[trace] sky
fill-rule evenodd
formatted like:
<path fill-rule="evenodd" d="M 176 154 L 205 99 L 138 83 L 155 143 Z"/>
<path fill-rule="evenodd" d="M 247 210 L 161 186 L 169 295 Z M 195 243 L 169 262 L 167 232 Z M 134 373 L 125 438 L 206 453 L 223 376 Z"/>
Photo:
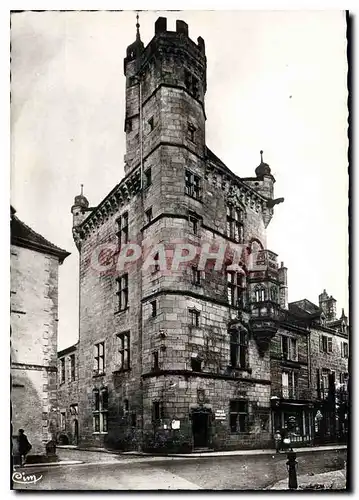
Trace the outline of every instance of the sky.
<path fill-rule="evenodd" d="M 154 36 L 154 23 L 159 16 L 168 17 L 168 30 L 175 30 L 175 19 L 182 19 L 188 23 L 190 36 L 195 42 L 200 35 L 205 39 L 207 59 L 206 143 L 234 173 L 242 177 L 254 176 L 254 170 L 260 161 L 259 150 L 264 149 L 264 159 L 270 166 L 275 179 L 275 197 L 284 197 L 284 203 L 276 206 L 274 216 L 268 228 L 268 246 L 288 268 L 289 302 L 306 298 L 318 304 L 318 296 L 324 288 L 337 299 L 337 311 L 348 310 L 348 175 L 346 22 L 344 12 L 337 10 L 319 11 L 186 11 L 178 12 L 146 11 L 140 13 L 141 37 L 146 45 Z M 125 153 L 123 60 L 127 46 L 135 40 L 135 12 L 27 12 L 11 15 L 11 202 L 16 208 L 18 217 L 55 244 L 72 253 L 59 270 L 59 350 L 78 341 L 78 252 L 73 242 L 71 206 L 82 182 L 91 206 L 97 205 L 123 176 L 123 157 Z"/>

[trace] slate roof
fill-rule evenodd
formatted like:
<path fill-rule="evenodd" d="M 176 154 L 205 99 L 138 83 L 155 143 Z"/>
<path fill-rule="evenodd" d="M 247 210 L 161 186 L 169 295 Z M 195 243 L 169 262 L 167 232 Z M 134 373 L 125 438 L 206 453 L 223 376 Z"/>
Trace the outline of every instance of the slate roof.
<path fill-rule="evenodd" d="M 291 313 L 297 316 L 305 318 L 311 318 L 318 317 L 322 314 L 322 310 L 316 305 L 307 299 L 304 299 L 299 301 L 293 302 L 288 304 L 288 308 Z"/>
<path fill-rule="evenodd" d="M 23 222 L 15 215 L 16 211 L 12 206 L 11 209 L 11 244 L 30 249 L 43 253 L 55 256 L 59 258 L 60 265 L 70 253 L 65 250 L 58 247 L 46 239 L 38 233 L 37 233 Z"/>

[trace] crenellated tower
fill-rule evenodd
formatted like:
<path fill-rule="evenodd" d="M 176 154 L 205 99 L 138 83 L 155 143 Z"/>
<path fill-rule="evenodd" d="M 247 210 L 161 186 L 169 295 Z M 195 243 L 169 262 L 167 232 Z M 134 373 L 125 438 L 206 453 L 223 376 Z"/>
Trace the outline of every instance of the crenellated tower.
<path fill-rule="evenodd" d="M 176 31 L 167 30 L 167 18 L 159 17 L 155 24 L 155 33 L 153 38 L 145 48 L 141 40 L 138 20 L 136 27 L 136 40 L 127 49 L 124 61 L 124 73 L 126 77 L 126 101 L 125 124 L 126 140 L 125 173 L 127 174 L 147 158 L 154 148 L 160 144 L 187 145 L 203 156 L 205 145 L 205 116 L 204 97 L 206 90 L 206 60 L 204 42 L 199 36 L 197 45 L 189 38 L 188 25 L 182 20 L 176 20 Z"/>

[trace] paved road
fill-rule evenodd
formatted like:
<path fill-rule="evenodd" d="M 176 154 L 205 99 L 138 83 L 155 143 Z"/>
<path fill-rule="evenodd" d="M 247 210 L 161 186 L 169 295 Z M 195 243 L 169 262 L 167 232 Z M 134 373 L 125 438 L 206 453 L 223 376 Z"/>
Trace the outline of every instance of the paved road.
<path fill-rule="evenodd" d="M 239 456 L 200 458 L 147 458 L 143 457 L 131 460 L 80 464 L 73 465 L 33 467 L 19 470 L 19 474 L 26 473 L 26 475 L 34 474 L 38 477 L 43 476 L 36 484 L 28 484 L 24 485 L 14 484 L 14 489 L 57 490 L 181 490 L 206 489 L 215 490 L 232 489 L 262 489 L 270 486 L 286 477 L 286 454 L 261 456 Z M 310 454 L 300 457 L 299 473 L 304 474 L 308 472 L 325 472 L 333 469 L 333 464 L 325 464 L 325 453 L 322 461 L 312 460 Z"/>

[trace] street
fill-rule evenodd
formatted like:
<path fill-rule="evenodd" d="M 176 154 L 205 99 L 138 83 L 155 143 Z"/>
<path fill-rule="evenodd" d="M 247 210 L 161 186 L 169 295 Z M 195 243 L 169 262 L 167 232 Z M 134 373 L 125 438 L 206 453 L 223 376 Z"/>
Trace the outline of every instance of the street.
<path fill-rule="evenodd" d="M 107 462 L 103 461 L 73 465 L 45 466 L 31 467 L 19 469 L 18 474 L 23 473 L 27 476 L 42 477 L 36 484 L 13 484 L 14 489 L 39 490 L 191 490 L 197 489 L 218 490 L 233 490 L 264 489 L 287 477 L 286 462 L 286 454 L 260 455 L 182 458 L 172 457 L 133 457 L 124 459 L 120 456 L 116 458 L 107 457 Z M 346 450 L 341 450 L 337 452 L 307 452 L 298 454 L 298 474 L 326 472 L 342 467 L 346 456 Z"/>

